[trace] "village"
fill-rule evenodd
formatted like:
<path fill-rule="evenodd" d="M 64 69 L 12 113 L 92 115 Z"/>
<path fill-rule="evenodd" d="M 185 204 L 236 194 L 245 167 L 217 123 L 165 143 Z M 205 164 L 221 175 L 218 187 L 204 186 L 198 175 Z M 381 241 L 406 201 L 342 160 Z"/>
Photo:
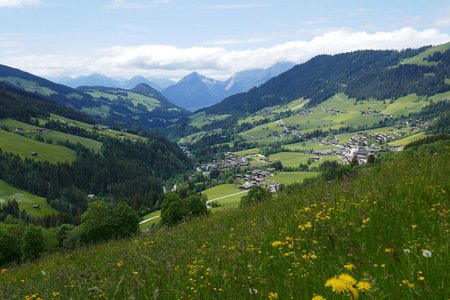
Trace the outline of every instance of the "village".
<path fill-rule="evenodd" d="M 398 129 L 386 132 L 376 132 L 372 133 L 364 132 L 356 132 L 348 139 L 343 142 L 338 140 L 338 136 L 332 135 L 310 139 L 304 142 L 312 142 L 317 143 L 327 149 L 302 149 L 295 152 L 302 152 L 309 156 L 308 162 L 320 162 L 324 157 L 331 156 L 340 157 L 340 163 L 345 164 L 349 164 L 356 159 L 359 164 L 363 164 L 368 162 L 370 156 L 376 156 L 383 152 L 392 152 L 401 151 L 404 147 L 388 144 L 391 142 L 416 133 L 425 127 L 427 123 L 421 120 L 412 122 L 410 121 L 405 121 L 400 124 Z M 248 190 L 255 186 L 265 186 L 272 194 L 278 191 L 280 184 L 269 179 L 276 174 L 276 170 L 268 165 L 274 161 L 259 153 L 248 153 L 242 157 L 228 151 L 223 157 L 197 167 L 196 171 L 207 175 L 214 170 L 221 172 L 232 169 L 238 171 L 245 170 L 245 173 L 236 173 L 234 177 L 235 181 L 240 183 L 239 188 L 243 190 Z M 290 134 L 301 138 L 302 135 L 298 130 L 290 130 L 282 120 L 278 120 L 278 126 L 283 128 L 283 132 L 277 134 L 282 135 Z M 189 156 L 191 152 L 184 146 L 183 149 Z M 251 164 L 252 161 L 257 161 L 259 165 Z"/>

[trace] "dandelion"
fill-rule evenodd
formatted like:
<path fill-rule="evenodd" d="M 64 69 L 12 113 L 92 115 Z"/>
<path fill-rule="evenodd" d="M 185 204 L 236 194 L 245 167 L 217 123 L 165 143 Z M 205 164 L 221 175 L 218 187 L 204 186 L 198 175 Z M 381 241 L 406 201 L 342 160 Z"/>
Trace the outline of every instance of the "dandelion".
<path fill-rule="evenodd" d="M 357 289 L 360 291 L 364 292 L 370 290 L 372 287 L 370 283 L 370 282 L 363 280 L 364 281 L 359 281 L 357 284 Z"/>
<path fill-rule="evenodd" d="M 352 263 L 347 263 L 349 264 L 344 265 L 344 268 L 348 270 L 348 271 L 352 271 L 355 267 Z"/>
<path fill-rule="evenodd" d="M 271 292 L 268 294 L 268 298 L 271 300 L 278 299 L 278 295 L 277 292 Z"/>
<path fill-rule="evenodd" d="M 311 222 L 308 221 L 307 223 L 299 225 L 298 228 L 299 229 L 302 231 L 304 231 L 308 229 L 312 228 L 312 226 Z"/>
<path fill-rule="evenodd" d="M 311 300 L 326 300 L 326 298 L 322 297 L 324 296 L 318 295 L 314 295 Z"/>
<path fill-rule="evenodd" d="M 385 248 L 384 252 L 388 254 L 393 254 L 394 253 L 394 249 L 392 248 Z"/>
<path fill-rule="evenodd" d="M 326 287 L 331 287 L 333 292 L 339 294 L 344 292 L 347 291 L 347 284 L 344 282 L 338 279 L 339 278 L 335 276 L 335 277 L 328 279 L 325 284 Z"/>
<path fill-rule="evenodd" d="M 418 273 L 418 278 L 416 278 L 420 281 L 423 281 L 425 279 L 423 275 L 423 273 L 424 272 L 420 271 Z"/>
<path fill-rule="evenodd" d="M 423 250 L 422 255 L 427 258 L 430 258 L 432 256 L 432 252 L 429 250 L 425 250 L 427 249 Z"/>
<path fill-rule="evenodd" d="M 273 247 L 278 247 L 282 245 L 283 243 L 280 241 L 276 241 L 272 242 L 272 244 Z"/>
<path fill-rule="evenodd" d="M 400 286 L 405 285 L 409 287 L 411 289 L 412 289 L 416 286 L 412 283 L 408 281 L 410 280 L 404 279 L 406 280 L 402 280 L 402 283 L 401 281 Z"/>

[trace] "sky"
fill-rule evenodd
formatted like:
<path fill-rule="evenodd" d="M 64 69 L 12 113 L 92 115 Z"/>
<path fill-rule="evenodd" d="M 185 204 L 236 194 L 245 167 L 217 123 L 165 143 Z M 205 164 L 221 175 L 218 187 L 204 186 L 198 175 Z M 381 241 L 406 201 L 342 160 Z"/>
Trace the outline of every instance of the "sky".
<path fill-rule="evenodd" d="M 37 0 L 0 0 L 0 63 L 21 69 L 43 77 L 76 76 L 100 73 L 117 78 L 130 78 L 136 75 L 142 75 L 149 78 L 170 78 L 176 80 L 194 71 L 216 79 L 225 79 L 236 72 L 256 68 L 266 68 L 280 61 L 304 62 L 318 54 L 333 54 L 363 49 L 400 49 L 445 43 L 450 41 L 450 2 L 446 0 L 392 0 L 388 1 L 360 0 L 233 0 Z"/>

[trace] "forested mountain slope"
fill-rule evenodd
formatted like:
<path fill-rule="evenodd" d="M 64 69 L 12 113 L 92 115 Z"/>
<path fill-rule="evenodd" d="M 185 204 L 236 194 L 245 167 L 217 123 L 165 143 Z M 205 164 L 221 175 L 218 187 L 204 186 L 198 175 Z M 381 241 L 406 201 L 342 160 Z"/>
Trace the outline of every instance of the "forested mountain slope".
<path fill-rule="evenodd" d="M 254 112 L 266 107 L 282 104 L 300 98 L 311 99 L 309 106 L 314 106 L 338 93 L 343 92 L 349 96 L 359 99 L 393 99 L 413 93 L 420 95 L 430 95 L 450 90 L 448 79 L 450 75 L 450 69 L 446 61 L 446 55 L 450 51 L 428 58 L 437 62 L 431 65 L 401 64 L 404 59 L 418 55 L 430 47 L 424 47 L 419 49 L 409 49 L 401 51 L 385 50 L 366 50 L 334 55 L 321 55 L 313 58 L 305 63 L 298 65 L 277 77 L 270 80 L 258 88 L 253 89 L 248 92 L 232 96 L 213 106 L 202 110 L 211 114 L 242 114 Z"/>

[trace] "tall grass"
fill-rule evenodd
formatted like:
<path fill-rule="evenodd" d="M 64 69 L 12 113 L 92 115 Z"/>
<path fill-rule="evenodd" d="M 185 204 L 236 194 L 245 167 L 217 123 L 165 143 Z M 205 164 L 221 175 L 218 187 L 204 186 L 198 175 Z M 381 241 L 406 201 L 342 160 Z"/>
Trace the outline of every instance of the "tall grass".
<path fill-rule="evenodd" d="M 317 180 L 305 186 L 292 186 L 274 200 L 244 209 L 231 209 L 172 228 L 166 228 L 125 241 L 118 241 L 44 258 L 37 262 L 11 268 L 0 273 L 0 299 L 42 298 L 47 299 L 309 299 L 318 294 L 328 299 L 417 299 L 448 299 L 450 295 L 449 215 L 450 169 L 450 148 L 448 144 L 441 147 L 428 146 L 387 157 L 383 163 L 370 168 L 360 168 L 354 178 L 331 182 Z M 347 284 L 342 291 L 325 286 L 326 281 L 335 282 L 339 280 L 336 276 L 345 273 L 364 285 Z"/>

